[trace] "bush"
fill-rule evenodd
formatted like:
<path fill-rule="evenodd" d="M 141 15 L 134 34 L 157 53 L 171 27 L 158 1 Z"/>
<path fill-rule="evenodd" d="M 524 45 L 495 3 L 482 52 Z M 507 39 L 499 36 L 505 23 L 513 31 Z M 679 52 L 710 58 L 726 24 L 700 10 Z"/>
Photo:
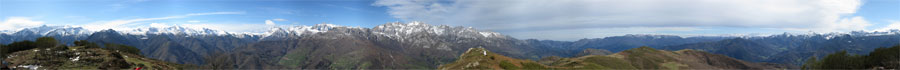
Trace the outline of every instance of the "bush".
<path fill-rule="evenodd" d="M 106 48 L 104 48 L 108 50 L 115 51 L 124 52 L 133 54 L 140 55 L 140 50 L 132 46 L 123 45 L 115 44 L 106 44 Z"/>
<path fill-rule="evenodd" d="M 86 48 L 100 48 L 100 46 L 95 43 L 89 42 L 85 40 L 78 40 L 80 41 L 76 41 L 73 43 L 77 46 L 84 46 Z"/>
<path fill-rule="evenodd" d="M 35 42 L 26 40 L 27 41 L 21 41 L 12 43 L 5 46 L 6 50 L 5 49 L 4 53 L 10 53 L 20 51 L 32 49 L 37 47 L 36 46 Z"/>
<path fill-rule="evenodd" d="M 55 47 L 59 45 L 57 40 L 51 37 L 40 37 L 39 39 L 38 37 L 36 41 L 37 45 L 36 43 L 37 48 L 46 48 Z"/>

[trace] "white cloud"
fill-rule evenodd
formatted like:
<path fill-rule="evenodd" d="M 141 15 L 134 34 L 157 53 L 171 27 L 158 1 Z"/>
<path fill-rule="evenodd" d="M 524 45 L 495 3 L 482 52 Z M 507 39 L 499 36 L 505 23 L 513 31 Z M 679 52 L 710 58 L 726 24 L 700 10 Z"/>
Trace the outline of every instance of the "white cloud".
<path fill-rule="evenodd" d="M 273 19 L 271 20 L 278 21 L 288 21 L 285 19 L 277 18 L 278 19 Z"/>
<path fill-rule="evenodd" d="M 191 23 L 197 23 L 202 21 L 196 20 L 191 20 L 189 21 L 185 21 Z"/>
<path fill-rule="evenodd" d="M 277 25 L 271 20 L 265 20 L 265 24 L 269 26 L 272 26 Z"/>
<path fill-rule="evenodd" d="M 43 21 L 39 21 L 31 20 L 30 18 L 24 17 L 8 17 L 2 22 L 0 22 L 0 30 L 14 30 L 22 28 L 31 27 L 40 26 L 44 24 L 44 22 Z"/>
<path fill-rule="evenodd" d="M 242 14 L 245 12 L 212 12 L 208 13 L 194 13 L 182 15 L 172 16 L 163 17 L 153 18 L 144 18 L 132 19 L 120 20 L 104 21 L 93 23 L 92 23 L 85 25 L 86 30 L 87 29 L 94 30 L 113 29 L 127 29 L 128 27 L 122 25 L 138 22 L 145 21 L 160 20 L 171 19 L 184 18 L 193 16 L 212 15 L 232 14 Z"/>
<path fill-rule="evenodd" d="M 900 21 L 890 21 L 890 25 L 889 23 L 887 26 L 877 29 L 873 30 L 876 31 L 888 31 L 892 29 L 900 29 Z"/>
<path fill-rule="evenodd" d="M 872 25 L 867 21 L 862 18 L 862 17 L 857 16 L 855 17 L 849 18 L 845 18 L 840 20 L 835 23 L 830 24 L 830 26 L 821 28 L 820 30 L 831 31 L 845 31 L 860 30 L 864 30 L 864 28 L 865 28 Z"/>
<path fill-rule="evenodd" d="M 503 32 L 546 30 L 560 30 L 583 29 L 645 27 L 652 28 L 677 27 L 724 27 L 794 29 L 808 31 L 828 32 L 835 31 L 861 30 L 870 24 L 860 17 L 848 15 L 855 13 L 861 5 L 861 0 L 455 0 L 451 1 L 441 0 L 379 0 L 372 5 L 388 7 L 388 13 L 396 18 L 408 21 L 422 21 L 430 23 L 469 26 L 474 26 L 478 28 Z"/>
<path fill-rule="evenodd" d="M 173 26 L 175 25 L 171 25 L 163 23 L 152 23 L 148 25 L 151 27 L 160 28 L 164 28 Z"/>

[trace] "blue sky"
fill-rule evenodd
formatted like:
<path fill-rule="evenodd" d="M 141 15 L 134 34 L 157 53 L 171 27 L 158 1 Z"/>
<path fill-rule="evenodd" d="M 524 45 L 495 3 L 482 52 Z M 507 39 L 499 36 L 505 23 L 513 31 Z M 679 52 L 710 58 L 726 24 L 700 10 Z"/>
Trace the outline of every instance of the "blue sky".
<path fill-rule="evenodd" d="M 900 28 L 900 0 L 770 0 L 736 1 L 707 0 L 649 1 L 591 0 L 201 0 L 197 1 L 187 0 L 92 0 L 86 1 L 44 0 L 1 0 L 0 5 L 0 30 L 11 30 L 42 25 L 70 25 L 81 26 L 91 29 L 125 29 L 139 27 L 150 27 L 156 25 L 175 25 L 208 28 L 236 32 L 264 32 L 267 28 L 267 20 L 277 25 L 311 25 L 325 23 L 349 26 L 372 27 L 389 22 L 422 21 L 429 24 L 474 27 L 478 29 L 498 32 L 518 38 L 528 39 L 573 40 L 584 38 L 598 38 L 630 34 L 663 34 L 687 36 L 733 34 L 774 34 L 788 32 L 795 33 L 812 32 L 842 32 L 862 30 L 871 31 Z"/>
<path fill-rule="evenodd" d="M 124 0 L 92 1 L 25 1 L 5 0 L 0 2 L 0 18 L 7 19 L 11 17 L 25 17 L 35 21 L 41 21 L 48 25 L 82 25 L 94 23 L 104 23 L 105 21 L 126 20 L 167 17 L 174 16 L 182 16 L 190 14 L 213 13 L 229 13 L 225 14 L 201 15 L 177 18 L 140 21 L 128 23 L 132 25 L 122 27 L 146 26 L 153 23 L 176 24 L 265 24 L 265 20 L 270 20 L 279 25 L 311 25 L 323 23 L 337 24 L 351 26 L 371 27 L 388 22 L 393 22 L 400 21 L 385 14 L 385 9 L 382 7 L 371 6 L 372 1 L 179 1 L 151 0 L 132 0 L 128 1 Z M 272 19 L 278 19 L 278 22 Z"/>

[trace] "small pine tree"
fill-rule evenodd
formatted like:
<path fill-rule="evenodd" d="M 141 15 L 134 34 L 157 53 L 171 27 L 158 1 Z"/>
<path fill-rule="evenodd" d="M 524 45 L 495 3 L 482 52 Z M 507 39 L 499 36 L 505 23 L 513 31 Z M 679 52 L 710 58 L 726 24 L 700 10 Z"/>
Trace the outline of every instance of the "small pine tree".
<path fill-rule="evenodd" d="M 37 48 L 46 48 L 55 47 L 59 45 L 57 40 L 55 38 L 49 37 L 39 37 L 41 38 L 37 38 L 36 43 L 37 41 Z"/>

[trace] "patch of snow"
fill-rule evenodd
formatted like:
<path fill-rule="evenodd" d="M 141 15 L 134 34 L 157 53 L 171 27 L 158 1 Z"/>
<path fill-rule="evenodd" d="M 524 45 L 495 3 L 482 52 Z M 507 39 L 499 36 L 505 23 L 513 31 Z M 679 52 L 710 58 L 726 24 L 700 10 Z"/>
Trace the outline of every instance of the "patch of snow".
<path fill-rule="evenodd" d="M 17 67 L 28 68 L 26 69 L 36 70 L 40 67 L 42 66 L 36 65 L 18 65 L 20 66 L 15 66 Z"/>
<path fill-rule="evenodd" d="M 828 35 L 824 38 L 827 40 L 829 40 L 835 38 L 837 36 L 832 35 Z"/>
<path fill-rule="evenodd" d="M 490 32 L 477 32 L 480 34 L 485 37 L 490 37 L 494 35 L 496 33 Z"/>
<path fill-rule="evenodd" d="M 486 56 L 487 56 L 486 52 L 487 51 L 483 50 L 483 54 Z"/>
<path fill-rule="evenodd" d="M 80 60 L 80 56 L 75 57 L 77 58 L 70 58 L 70 60 L 74 62 L 75 61 L 76 61 Z"/>

